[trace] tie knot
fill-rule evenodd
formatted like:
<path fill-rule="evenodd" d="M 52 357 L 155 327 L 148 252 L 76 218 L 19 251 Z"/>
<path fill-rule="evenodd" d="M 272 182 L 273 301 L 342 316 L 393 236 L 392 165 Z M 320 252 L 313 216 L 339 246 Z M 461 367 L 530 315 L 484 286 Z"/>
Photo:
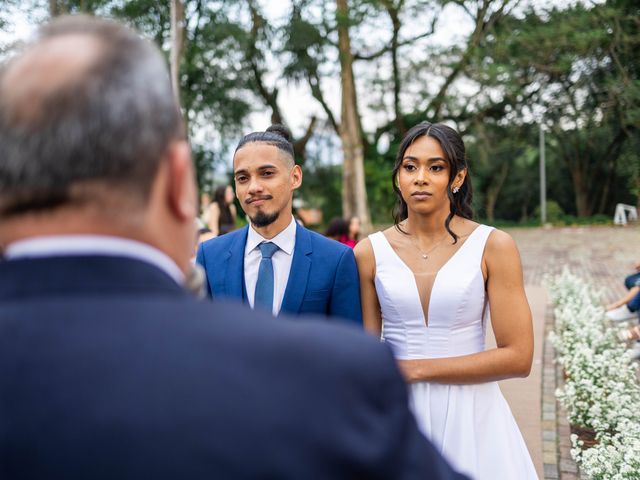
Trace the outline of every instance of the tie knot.
<path fill-rule="evenodd" d="M 262 256 L 262 258 L 271 258 L 272 256 L 279 248 L 277 245 L 271 242 L 264 242 L 259 245 L 259 246 Z"/>

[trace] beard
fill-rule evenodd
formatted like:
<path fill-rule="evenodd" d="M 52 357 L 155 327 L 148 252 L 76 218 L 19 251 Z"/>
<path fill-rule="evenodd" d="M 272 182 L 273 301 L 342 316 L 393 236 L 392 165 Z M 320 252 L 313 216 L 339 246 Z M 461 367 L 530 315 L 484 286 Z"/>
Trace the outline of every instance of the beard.
<path fill-rule="evenodd" d="M 259 228 L 267 226 L 271 224 L 277 220 L 279 216 L 280 212 L 279 211 L 272 213 L 259 212 L 251 218 L 250 219 L 253 225 Z"/>

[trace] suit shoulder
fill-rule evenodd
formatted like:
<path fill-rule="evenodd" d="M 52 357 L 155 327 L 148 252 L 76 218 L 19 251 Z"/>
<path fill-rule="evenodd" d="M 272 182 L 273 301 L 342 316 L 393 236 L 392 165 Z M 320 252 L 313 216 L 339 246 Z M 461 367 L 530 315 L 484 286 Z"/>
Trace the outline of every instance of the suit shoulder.
<path fill-rule="evenodd" d="M 214 252 L 227 247 L 244 235 L 246 235 L 246 227 L 239 229 L 228 233 L 208 240 L 202 243 L 202 249 L 206 252 Z"/>

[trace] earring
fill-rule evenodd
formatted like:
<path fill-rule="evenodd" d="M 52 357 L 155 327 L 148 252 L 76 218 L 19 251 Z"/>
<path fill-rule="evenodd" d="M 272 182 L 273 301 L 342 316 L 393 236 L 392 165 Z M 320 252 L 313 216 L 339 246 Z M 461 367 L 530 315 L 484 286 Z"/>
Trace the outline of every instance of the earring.
<path fill-rule="evenodd" d="M 454 187 L 452 191 L 454 195 L 455 194 L 458 193 L 459 189 L 459 187 Z"/>

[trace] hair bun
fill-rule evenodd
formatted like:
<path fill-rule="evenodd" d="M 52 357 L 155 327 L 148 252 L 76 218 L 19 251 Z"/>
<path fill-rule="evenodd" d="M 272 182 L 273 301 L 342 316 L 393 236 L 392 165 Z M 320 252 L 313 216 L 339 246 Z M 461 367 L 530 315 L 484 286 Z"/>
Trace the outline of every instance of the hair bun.
<path fill-rule="evenodd" d="M 290 142 L 291 140 L 291 134 L 289 130 L 283 125 L 279 124 L 273 124 L 266 129 L 266 133 L 267 132 L 273 133 L 282 137 L 287 141 Z"/>

